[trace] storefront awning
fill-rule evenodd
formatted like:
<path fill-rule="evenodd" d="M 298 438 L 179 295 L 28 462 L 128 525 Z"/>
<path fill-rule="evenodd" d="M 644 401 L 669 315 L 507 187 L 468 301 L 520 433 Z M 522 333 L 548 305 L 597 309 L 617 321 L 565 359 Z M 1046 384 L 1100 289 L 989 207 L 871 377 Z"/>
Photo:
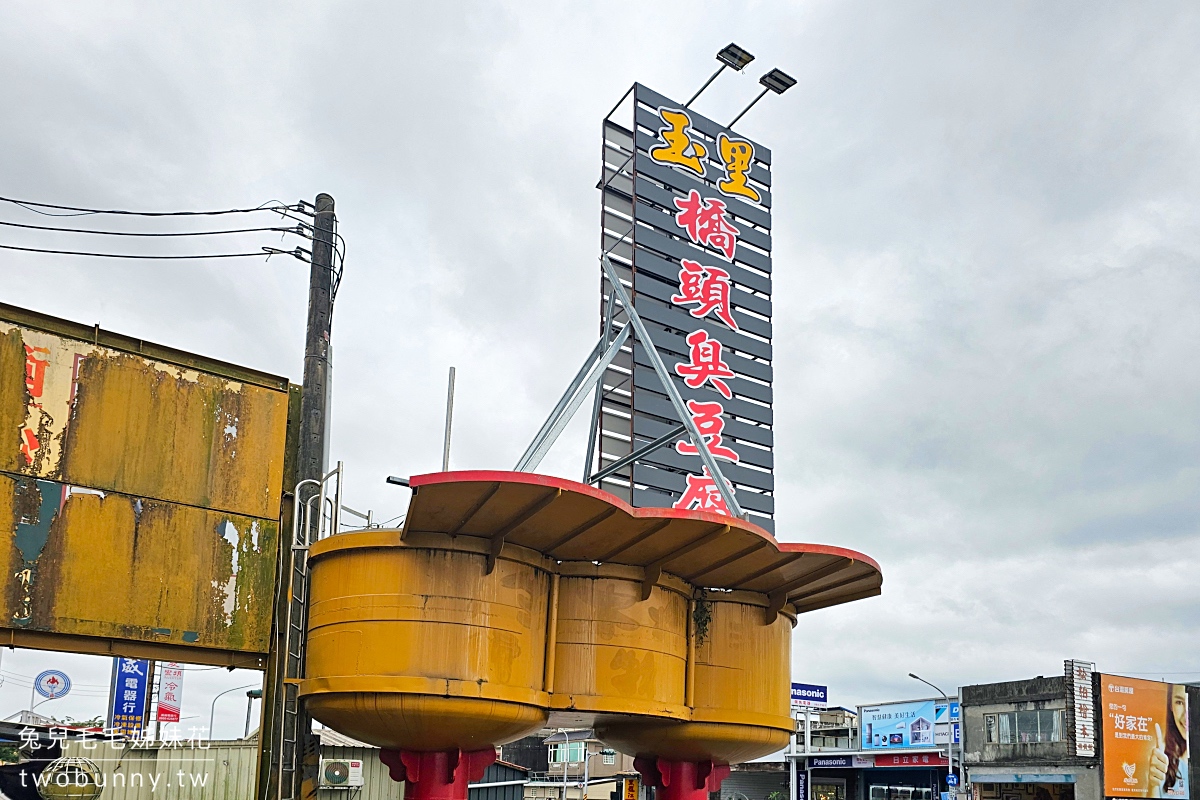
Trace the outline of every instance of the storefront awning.
<path fill-rule="evenodd" d="M 1072 774 L 1052 773 L 1024 773 L 976 774 L 972 769 L 969 780 L 973 783 L 1076 783 L 1076 776 Z"/>

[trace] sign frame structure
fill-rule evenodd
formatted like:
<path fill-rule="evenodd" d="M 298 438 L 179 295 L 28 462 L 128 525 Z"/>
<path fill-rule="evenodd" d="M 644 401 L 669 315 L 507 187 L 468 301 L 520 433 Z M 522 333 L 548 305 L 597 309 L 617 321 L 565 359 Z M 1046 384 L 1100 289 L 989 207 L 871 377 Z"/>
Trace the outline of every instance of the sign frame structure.
<path fill-rule="evenodd" d="M 153 662 L 149 660 L 114 657 L 110 687 L 110 694 L 105 726 L 115 734 L 132 739 L 141 737 L 147 726 L 147 720 L 153 682 Z"/>
<path fill-rule="evenodd" d="M 1139 679 L 1099 673 L 1099 694 L 1102 764 L 1102 795 L 1107 798 L 1179 798 L 1185 800 L 1190 797 L 1190 755 L 1188 737 L 1190 703 L 1186 685 Z M 1182 716 L 1184 731 L 1179 731 L 1179 716 Z"/>
<path fill-rule="evenodd" d="M 601 246 L 622 283 L 630 287 L 631 299 L 703 439 L 748 520 L 774 533 L 773 388 L 771 305 L 771 150 L 642 85 L 635 83 L 603 122 Z M 588 481 L 596 464 L 601 486 L 637 507 L 676 507 L 730 513 L 709 470 L 704 467 L 655 371 L 653 352 L 641 341 L 627 342 L 604 372 L 596 397 L 584 478 Z M 613 309 L 611 283 L 601 274 L 602 341 L 607 341 L 628 322 L 623 311 Z"/>

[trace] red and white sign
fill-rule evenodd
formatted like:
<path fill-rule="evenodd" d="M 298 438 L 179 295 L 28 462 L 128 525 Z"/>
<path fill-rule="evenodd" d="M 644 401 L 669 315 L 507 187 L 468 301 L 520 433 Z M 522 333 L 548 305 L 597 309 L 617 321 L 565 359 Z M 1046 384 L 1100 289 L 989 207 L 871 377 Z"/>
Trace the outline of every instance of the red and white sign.
<path fill-rule="evenodd" d="M 161 667 L 156 720 L 160 722 L 179 722 L 181 706 L 183 683 L 183 671 L 179 663 L 173 662 L 168 662 Z"/>
<path fill-rule="evenodd" d="M 948 766 L 949 762 L 945 756 L 933 753 L 925 753 L 923 754 L 875 754 L 874 759 L 875 767 L 921 767 Z"/>

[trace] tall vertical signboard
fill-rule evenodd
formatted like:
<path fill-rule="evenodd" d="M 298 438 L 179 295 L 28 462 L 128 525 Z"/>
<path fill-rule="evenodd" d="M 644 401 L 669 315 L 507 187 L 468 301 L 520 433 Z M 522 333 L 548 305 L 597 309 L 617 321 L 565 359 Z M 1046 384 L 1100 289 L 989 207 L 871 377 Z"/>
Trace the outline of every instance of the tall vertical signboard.
<path fill-rule="evenodd" d="M 1095 711 L 1093 691 L 1093 675 L 1095 667 L 1093 663 L 1079 660 L 1065 660 L 1064 665 L 1068 696 L 1066 719 L 1069 740 L 1076 756 L 1094 757 L 1096 753 L 1095 742 Z"/>
<path fill-rule="evenodd" d="M 773 471 L 771 251 L 771 153 L 767 148 L 643 86 L 636 84 L 604 122 L 602 197 L 602 249 L 632 290 L 631 296 L 696 425 L 750 520 L 773 532 Z M 644 343 L 634 341 L 605 374 L 598 434 L 602 467 L 677 429 L 680 421 L 652 366 Z M 640 507 L 672 507 L 729 513 L 712 477 L 703 466 L 694 445 L 684 433 L 605 480 L 604 488 Z M 609 288 L 602 275 L 602 309 L 608 304 Z M 609 320 L 614 330 L 623 320 Z"/>
<path fill-rule="evenodd" d="M 163 665 L 159 683 L 158 705 L 156 719 L 159 723 L 179 723 L 180 717 L 183 683 L 183 673 L 180 663 L 170 662 Z"/>
<path fill-rule="evenodd" d="M 146 724 L 152 674 L 150 661 L 118 657 L 113 659 L 112 681 L 110 687 L 110 703 L 107 722 L 107 726 L 114 734 L 130 738 L 137 738 L 141 736 Z"/>

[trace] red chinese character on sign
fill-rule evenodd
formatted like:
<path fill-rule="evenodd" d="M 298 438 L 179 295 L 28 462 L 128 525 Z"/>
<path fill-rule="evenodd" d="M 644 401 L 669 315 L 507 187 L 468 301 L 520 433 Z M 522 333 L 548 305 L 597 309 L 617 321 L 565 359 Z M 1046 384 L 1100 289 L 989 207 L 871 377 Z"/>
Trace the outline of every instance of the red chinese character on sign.
<path fill-rule="evenodd" d="M 21 451 L 26 460 L 27 464 L 32 464 L 34 461 L 34 452 L 39 449 L 40 444 L 34 431 L 24 427 L 21 431 L 22 438 L 21 447 Z"/>
<path fill-rule="evenodd" d="M 701 475 L 690 474 L 686 476 L 687 486 L 680 499 L 673 504 L 673 508 L 688 510 L 712 511 L 731 516 L 728 508 L 715 482 L 706 467 Z"/>
<path fill-rule="evenodd" d="M 722 444 L 722 435 L 725 423 L 722 417 L 724 409 L 720 402 L 702 402 L 688 399 L 687 406 L 703 440 L 714 458 L 721 458 L 737 464 L 740 460 L 738 453 Z M 683 455 L 698 455 L 699 451 L 697 446 L 686 440 L 679 440 L 675 446 L 676 451 Z"/>
<path fill-rule="evenodd" d="M 48 364 L 49 348 L 33 347 L 25 344 L 26 360 L 26 385 L 30 395 L 36 399 L 41 397 L 43 393 L 45 372 Z"/>
<path fill-rule="evenodd" d="M 711 382 L 714 388 L 727 399 L 732 399 L 732 392 L 723 379 L 737 377 L 721 358 L 721 344 L 718 340 L 710 338 L 705 330 L 699 330 L 687 335 L 686 341 L 690 348 L 689 363 L 677 363 L 674 367 L 676 373 L 683 377 L 686 385 L 694 389 L 699 388 L 707 382 Z"/>
<path fill-rule="evenodd" d="M 672 201 L 679 210 L 676 216 L 676 221 L 679 226 L 685 229 L 693 242 L 714 247 L 722 252 L 727 260 L 732 261 L 740 230 L 731 224 L 726 216 L 726 202 L 716 199 L 704 200 L 696 189 L 692 189 L 686 198 L 676 198 Z"/>
<path fill-rule="evenodd" d="M 730 299 L 731 286 L 729 273 L 719 268 L 703 266 L 697 262 L 683 259 L 681 263 L 682 268 L 679 272 L 679 294 L 671 296 L 671 302 L 676 305 L 689 305 L 696 302 L 697 307 L 688 311 L 693 317 L 702 318 L 712 311 L 733 330 L 738 331 L 739 327 L 732 315 Z"/>

